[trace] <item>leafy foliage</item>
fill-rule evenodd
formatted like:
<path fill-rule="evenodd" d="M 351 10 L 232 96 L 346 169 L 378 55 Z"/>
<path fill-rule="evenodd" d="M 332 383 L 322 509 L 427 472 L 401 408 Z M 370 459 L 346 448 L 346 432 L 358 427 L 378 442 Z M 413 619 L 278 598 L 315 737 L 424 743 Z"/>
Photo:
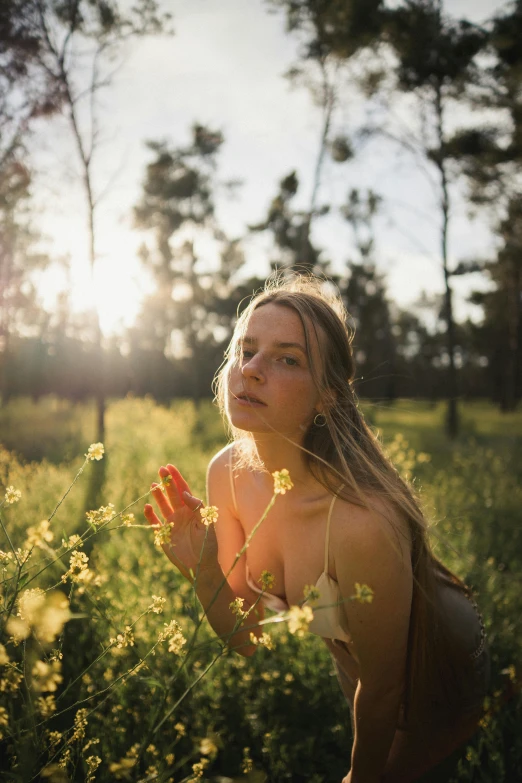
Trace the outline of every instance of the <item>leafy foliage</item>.
<path fill-rule="evenodd" d="M 191 402 L 177 403 L 169 410 L 147 401 L 128 399 L 109 406 L 105 509 L 113 502 L 112 520 L 95 531 L 85 524 L 82 483 L 73 487 L 45 529 L 37 520 L 50 517 L 58 499 L 83 464 L 79 457 L 59 465 L 21 462 L 3 450 L 0 454 L 0 484 L 20 489 L 21 500 L 1 509 L 2 522 L 16 550 L 31 537 L 32 554 L 22 571 L 29 576 L 16 583 L 17 567 L 14 556 L 3 555 L 3 619 L 20 611 L 32 631 L 19 645 L 3 632 L 0 651 L 0 718 L 2 771 L 22 783 L 43 767 L 49 780 L 107 781 L 156 776 L 158 780 L 239 777 L 247 770 L 271 781 L 341 779 L 349 763 L 350 723 L 328 652 L 317 637 L 295 638 L 283 624 L 269 627 L 276 650 L 259 649 L 252 658 L 219 654 L 219 642 L 204 623 L 190 652 L 168 652 L 169 640 L 159 641 L 167 626 L 190 641 L 200 611 L 188 583 L 176 576 L 167 560 L 153 549 L 151 531 L 140 526 L 140 506 L 126 509 L 154 476 L 158 465 L 174 458 L 198 495 L 203 493 L 205 467 L 211 455 L 222 445 L 222 427 L 210 405 L 196 410 Z M 432 532 L 438 555 L 475 589 L 485 619 L 493 655 L 493 686 L 481 730 L 469 745 L 452 780 L 471 783 L 478 767 L 483 781 L 510 783 L 522 771 L 520 637 L 522 540 L 518 534 L 520 499 L 520 416 L 514 413 L 505 429 L 497 413 L 484 404 L 466 409 L 464 436 L 450 448 L 440 433 L 442 408 L 402 401 L 393 408 L 373 406 L 365 411 L 382 433 L 387 450 L 404 477 L 417 482 L 430 517 L 438 521 Z M 68 599 L 70 618 L 61 604 L 50 604 L 47 613 L 58 632 L 52 646 L 42 636 L 43 623 L 34 607 L 46 606 L 56 592 Z M 82 551 L 71 535 L 93 536 L 88 560 L 77 557 L 76 580 L 60 578 L 68 570 L 72 546 Z M 46 420 L 26 405 L 35 439 L 46 440 Z M 4 431 L 22 426 L 21 416 L 4 420 Z M 84 437 L 95 431 L 94 415 L 85 424 Z M 3 552 L 11 551 L 4 537 Z"/>

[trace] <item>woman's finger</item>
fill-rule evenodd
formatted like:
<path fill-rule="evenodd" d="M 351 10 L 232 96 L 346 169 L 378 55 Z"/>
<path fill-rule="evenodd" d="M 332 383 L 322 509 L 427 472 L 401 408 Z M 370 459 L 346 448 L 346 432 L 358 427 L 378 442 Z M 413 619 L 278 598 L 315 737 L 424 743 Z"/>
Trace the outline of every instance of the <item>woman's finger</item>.
<path fill-rule="evenodd" d="M 153 506 L 147 503 L 144 507 L 144 515 L 148 522 L 152 525 L 156 525 L 161 526 L 161 522 L 154 511 Z"/>
<path fill-rule="evenodd" d="M 173 465 L 169 463 L 167 466 L 167 469 L 175 482 L 181 497 L 182 493 L 186 491 L 190 494 L 190 490 L 187 483 L 177 468 Z"/>
<path fill-rule="evenodd" d="M 191 495 L 187 490 L 182 493 L 182 498 L 184 501 L 186 506 L 192 511 L 196 511 L 203 507 L 203 501 Z"/>
<path fill-rule="evenodd" d="M 173 514 L 173 510 L 170 504 L 164 494 L 160 486 L 156 484 L 151 484 L 151 492 L 165 520 Z"/>
<path fill-rule="evenodd" d="M 162 465 L 159 470 L 159 474 L 162 479 L 168 478 L 172 479 L 165 483 L 167 495 L 174 510 L 183 507 L 184 503 L 181 497 L 181 492 L 178 488 L 175 475 L 173 475 L 172 471 Z"/>

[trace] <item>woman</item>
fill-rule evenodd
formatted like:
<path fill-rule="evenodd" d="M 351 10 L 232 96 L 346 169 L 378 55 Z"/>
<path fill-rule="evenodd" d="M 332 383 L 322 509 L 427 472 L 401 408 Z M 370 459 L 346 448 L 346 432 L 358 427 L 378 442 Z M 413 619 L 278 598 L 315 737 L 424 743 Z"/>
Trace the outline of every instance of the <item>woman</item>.
<path fill-rule="evenodd" d="M 302 603 L 305 585 L 315 585 L 320 592 L 310 630 L 322 636 L 333 657 L 341 686 L 351 710 L 354 737 L 350 770 L 342 783 L 405 783 L 416 780 L 447 757 L 475 731 L 487 685 L 489 661 L 482 620 L 466 586 L 430 553 L 426 523 L 412 489 L 402 480 L 359 412 L 353 390 L 354 364 L 343 302 L 314 278 L 298 276 L 288 281 L 276 280 L 254 297 L 239 319 L 223 365 L 216 379 L 217 399 L 235 440 L 211 459 L 207 477 L 208 503 L 219 507 L 219 522 L 208 530 L 196 590 L 216 633 L 224 637 L 232 633 L 236 619 L 229 606 L 237 596 L 244 599 L 243 609 L 253 605 L 262 589 L 260 575 L 265 569 L 276 577 L 271 593 L 263 591 L 263 604 L 277 610 Z M 147 504 L 144 514 L 151 524 L 175 523 L 166 553 L 188 579 L 198 563 L 205 532 L 198 509 L 202 505 L 173 465 L 159 469 L 162 480 L 172 477 L 164 495 L 157 484 L 152 491 L 164 523 Z M 273 494 L 272 472 L 287 468 L 295 487 L 278 498 L 213 603 L 214 595 Z M 231 635 L 230 644 L 241 655 L 252 655 L 251 616 Z M 350 600 L 356 582 L 369 584 L 375 596 L 370 604 Z M 256 614 L 263 619 L 262 604 Z"/>

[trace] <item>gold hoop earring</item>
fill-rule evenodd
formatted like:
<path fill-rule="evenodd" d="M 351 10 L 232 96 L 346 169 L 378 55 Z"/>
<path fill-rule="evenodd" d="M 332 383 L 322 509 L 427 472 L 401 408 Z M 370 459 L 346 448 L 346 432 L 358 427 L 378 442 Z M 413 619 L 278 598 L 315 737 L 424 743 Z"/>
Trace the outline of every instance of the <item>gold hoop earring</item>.
<path fill-rule="evenodd" d="M 324 427 L 327 423 L 327 419 L 325 415 L 319 411 L 314 418 L 313 422 L 315 426 L 320 427 Z"/>

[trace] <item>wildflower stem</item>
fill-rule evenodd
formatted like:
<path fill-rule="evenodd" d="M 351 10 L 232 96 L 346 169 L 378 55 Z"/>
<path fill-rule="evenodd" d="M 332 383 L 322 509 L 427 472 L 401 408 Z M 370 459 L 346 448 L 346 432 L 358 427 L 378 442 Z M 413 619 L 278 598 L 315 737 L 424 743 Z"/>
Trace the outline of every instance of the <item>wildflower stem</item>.
<path fill-rule="evenodd" d="M 3 521 L 2 516 L 0 513 L 0 523 L 7 539 L 16 560 L 19 567 L 21 567 L 21 565 L 16 551 L 8 533 Z"/>
<path fill-rule="evenodd" d="M 273 506 L 277 496 L 275 492 L 258 522 L 256 524 L 246 539 L 244 544 L 236 555 L 234 561 L 218 586 L 209 604 L 205 609 L 204 615 L 199 620 L 194 631 L 194 640 L 203 620 L 203 618 L 208 612 L 216 601 L 219 594 L 227 582 L 228 577 L 231 573 L 237 564 L 237 563 L 248 547 L 253 537 Z M 194 581 L 194 588 L 196 587 L 196 583 Z"/>
<path fill-rule="evenodd" d="M 215 657 L 202 672 L 188 687 L 175 703 L 167 712 L 153 730 L 153 735 L 157 732 L 179 705 L 195 686 L 206 674 L 224 654 L 224 648 Z"/>
<path fill-rule="evenodd" d="M 88 541 L 92 537 L 104 532 L 111 531 L 119 528 L 106 528 L 112 521 L 123 514 L 134 505 L 138 503 L 150 494 L 150 490 L 135 500 L 104 523 L 100 527 L 93 531 L 88 527 L 80 537 L 82 544 Z M 49 562 L 28 580 L 26 586 L 46 570 L 59 561 L 79 546 L 78 542 Z M 76 476 L 75 481 L 80 474 L 81 470 Z"/>
<path fill-rule="evenodd" d="M 99 655 L 99 656 L 90 663 L 82 672 L 76 679 L 72 680 L 57 698 L 58 702 L 69 691 L 71 687 L 83 677 L 86 672 L 102 658 L 106 655 L 109 650 L 115 645 L 109 644 Z M 137 624 L 142 617 L 149 613 L 145 611 L 138 616 L 130 626 L 131 630 Z"/>
<path fill-rule="evenodd" d="M 83 464 L 77 473 L 71 484 L 57 504 L 53 511 L 49 517 L 49 523 L 53 519 L 58 509 L 68 495 L 72 488 L 83 472 L 89 460 L 86 458 Z"/>

